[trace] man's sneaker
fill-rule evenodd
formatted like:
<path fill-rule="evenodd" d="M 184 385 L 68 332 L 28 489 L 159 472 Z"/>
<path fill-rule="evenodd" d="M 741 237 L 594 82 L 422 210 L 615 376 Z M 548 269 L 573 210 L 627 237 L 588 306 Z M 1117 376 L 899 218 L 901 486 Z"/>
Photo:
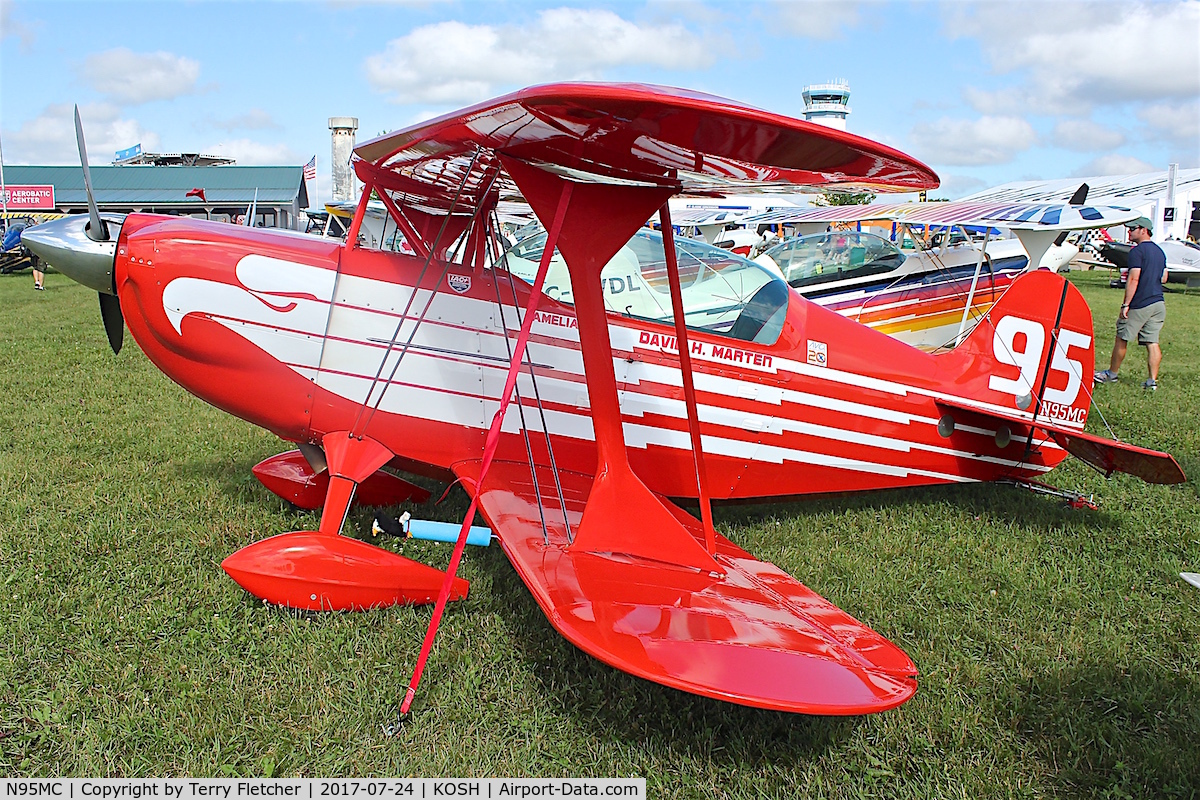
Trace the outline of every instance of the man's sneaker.
<path fill-rule="evenodd" d="M 1118 374 L 1106 369 L 1102 371 L 1095 373 L 1094 378 L 1094 383 L 1097 384 L 1116 383 L 1118 380 Z"/>
<path fill-rule="evenodd" d="M 1144 389 L 1153 391 L 1159 388 L 1155 379 L 1149 379 L 1142 384 L 1142 388 Z"/>

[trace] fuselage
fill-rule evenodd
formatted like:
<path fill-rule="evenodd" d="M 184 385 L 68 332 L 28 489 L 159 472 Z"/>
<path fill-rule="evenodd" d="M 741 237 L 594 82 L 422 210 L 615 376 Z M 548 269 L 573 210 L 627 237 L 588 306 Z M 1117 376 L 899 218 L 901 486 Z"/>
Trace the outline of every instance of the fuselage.
<path fill-rule="evenodd" d="M 357 429 L 378 440 L 400 458 L 441 468 L 479 457 L 501 390 L 530 286 L 505 271 L 344 246 L 340 242 L 178 218 L 133 214 L 126 219 L 117 248 L 116 285 L 130 332 L 154 363 L 180 385 L 208 402 L 293 442 L 317 442 L 326 432 Z M 962 398 L 1011 410 L 1014 395 L 993 390 L 996 378 L 971 352 L 929 355 L 789 293 L 781 331 L 770 345 L 701 330 L 689 332 L 706 467 L 715 499 L 745 499 L 1035 476 L 1057 464 L 1066 454 L 1048 441 L 1029 454 L 1021 441 L 1000 446 L 996 430 L 960 426 L 951 433 L 939 432 L 938 398 Z M 669 497 L 695 497 L 697 490 L 673 326 L 611 312 L 608 316 L 624 433 L 631 464 L 649 488 Z M 520 400 L 506 414 L 498 458 L 548 464 L 552 454 L 558 469 L 595 472 L 596 452 L 574 309 L 568 304 L 542 296 L 518 389 Z"/>

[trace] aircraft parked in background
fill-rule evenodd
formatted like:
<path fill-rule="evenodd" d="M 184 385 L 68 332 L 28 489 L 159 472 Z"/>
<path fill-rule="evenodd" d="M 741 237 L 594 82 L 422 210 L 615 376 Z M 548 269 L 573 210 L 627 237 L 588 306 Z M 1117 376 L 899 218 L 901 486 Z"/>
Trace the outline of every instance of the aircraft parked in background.
<path fill-rule="evenodd" d="M 1169 239 L 1156 243 L 1163 251 L 1166 258 L 1168 274 L 1168 283 L 1185 284 L 1189 289 L 1200 285 L 1200 245 L 1194 242 Z M 1102 244 L 1098 249 L 1099 254 L 1107 261 L 1120 270 L 1120 279 L 1114 282 L 1114 286 L 1124 287 L 1128 265 L 1128 255 L 1133 246 L 1126 243 L 1109 241 Z"/>
<path fill-rule="evenodd" d="M 763 251 L 756 260 L 780 270 L 791 285 L 817 304 L 926 350 L 951 347 L 960 342 L 1018 275 L 1034 264 L 1058 272 L 1079 250 L 1065 240 L 1067 232 L 1118 225 L 1139 215 L 1128 209 L 1080 204 L 1037 204 L 936 202 L 845 206 L 774 211 L 745 218 L 746 225 L 782 225 L 797 233 Z M 891 223 L 895 241 L 885 231 L 825 230 L 832 225 L 846 226 L 871 221 Z M 1012 232 L 1016 238 L 991 239 L 1001 228 Z"/>

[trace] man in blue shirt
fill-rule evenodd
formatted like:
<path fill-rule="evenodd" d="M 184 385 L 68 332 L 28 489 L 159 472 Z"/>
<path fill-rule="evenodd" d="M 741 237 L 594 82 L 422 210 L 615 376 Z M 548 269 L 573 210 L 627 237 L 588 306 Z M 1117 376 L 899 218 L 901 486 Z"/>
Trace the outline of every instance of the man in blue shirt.
<path fill-rule="evenodd" d="M 1125 293 L 1117 324 L 1116 338 L 1108 369 L 1094 374 L 1095 384 L 1114 383 L 1118 380 L 1118 371 L 1125 356 L 1128 342 L 1136 335 L 1139 343 L 1147 347 L 1149 379 L 1141 385 L 1144 389 L 1157 390 L 1157 377 L 1162 357 L 1159 341 L 1159 334 L 1165 319 L 1165 304 L 1162 286 L 1168 281 L 1165 253 L 1152 240 L 1152 223 L 1148 218 L 1142 217 L 1127 224 L 1129 240 L 1135 244 L 1128 256 L 1128 272 Z"/>

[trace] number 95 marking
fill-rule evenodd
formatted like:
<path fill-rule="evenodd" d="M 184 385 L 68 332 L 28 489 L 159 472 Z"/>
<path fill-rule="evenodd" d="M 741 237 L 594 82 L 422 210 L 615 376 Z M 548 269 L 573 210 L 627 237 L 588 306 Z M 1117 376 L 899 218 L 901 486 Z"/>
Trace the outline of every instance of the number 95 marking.
<path fill-rule="evenodd" d="M 1034 392 L 1047 337 L 1045 327 L 1039 322 L 1014 316 L 1004 316 L 995 326 L 992 343 L 994 356 L 998 362 L 1017 367 L 1020 371 L 1019 377 L 1012 379 L 994 375 L 989 378 L 989 389 L 1020 397 Z M 1068 356 L 1071 347 L 1090 349 L 1092 337 L 1064 328 L 1060 328 L 1050 367 L 1050 372 L 1060 372 L 1066 374 L 1066 386 L 1061 389 L 1046 388 L 1042 398 L 1043 402 L 1071 406 L 1077 398 L 1081 387 L 1083 368 L 1079 361 Z M 1018 334 L 1024 334 L 1023 348 L 1017 346 Z M 1056 382 L 1051 379 L 1046 383 Z"/>

